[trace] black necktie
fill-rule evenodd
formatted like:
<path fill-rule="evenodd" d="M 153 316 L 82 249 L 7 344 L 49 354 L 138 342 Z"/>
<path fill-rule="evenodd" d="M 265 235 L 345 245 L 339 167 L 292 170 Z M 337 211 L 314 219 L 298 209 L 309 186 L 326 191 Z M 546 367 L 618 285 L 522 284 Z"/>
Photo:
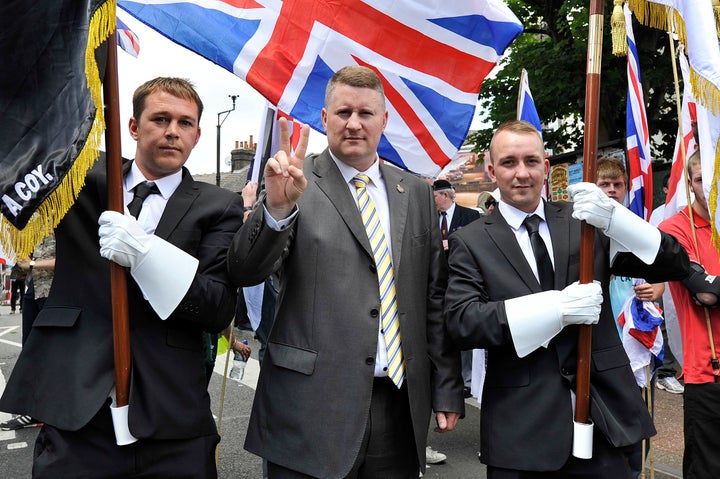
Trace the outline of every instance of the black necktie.
<path fill-rule="evenodd" d="M 523 223 L 527 229 L 535 259 L 537 267 L 540 285 L 543 291 L 554 289 L 554 275 L 552 263 L 547 250 L 545 243 L 539 233 L 539 226 L 541 218 L 536 214 L 526 217 Z"/>
<path fill-rule="evenodd" d="M 448 230 L 447 217 L 447 213 L 445 212 L 441 212 L 441 231 L 443 241 L 448 239 Z"/>
<path fill-rule="evenodd" d="M 159 194 L 159 190 L 156 184 L 147 182 L 144 182 L 137 185 L 134 189 L 134 196 L 130 203 L 127 205 L 130 213 L 137 219 L 145 199 L 151 194 Z"/>

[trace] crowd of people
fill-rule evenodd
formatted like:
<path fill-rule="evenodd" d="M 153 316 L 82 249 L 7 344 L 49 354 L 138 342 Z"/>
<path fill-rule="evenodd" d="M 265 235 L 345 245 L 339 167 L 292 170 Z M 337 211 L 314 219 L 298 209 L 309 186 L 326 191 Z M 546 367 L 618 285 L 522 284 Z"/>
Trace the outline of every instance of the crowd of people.
<path fill-rule="evenodd" d="M 287 122 L 280 119 L 280 149 L 265 163 L 262 189 L 251 183 L 241 195 L 194 180 L 184 165 L 200 137 L 201 100 L 188 80 L 156 77 L 137 88 L 128 130 L 137 143 L 134 159 L 123 163 L 124 213 L 107 210 L 105 159 L 89 171 L 84 189 L 51 238 L 29 259 L 19 263 L 31 279 L 32 301 L 23 303 L 23 348 L 0 402 L 0 410 L 19 414 L 1 427 L 11 429 L 43 423 L 34 448 L 33 477 L 130 477 L 217 478 L 215 452 L 219 439 L 207 391 L 217 335 L 224 333 L 240 361 L 251 353 L 236 337 L 231 324 L 241 305 L 262 338 L 262 363 L 244 447 L 264 460 L 264 476 L 271 478 L 415 478 L 442 455 L 427 446 L 432 415 L 437 433 L 451 433 L 465 413 L 465 400 L 474 393 L 482 400 L 479 456 L 491 479 L 638 477 L 639 445 L 656 433 L 644 400 L 618 325 L 618 301 L 657 302 L 667 281 L 676 304 L 682 333 L 685 406 L 685 478 L 720 476 L 716 455 L 717 342 L 709 344 L 706 324 L 717 326 L 720 262 L 711 237 L 697 154 L 687 163 L 694 204 L 655 227 L 623 207 L 628 176 L 619 160 L 598 162 L 598 182 L 571 185 L 572 202 L 554 203 L 542 198 L 549 165 L 540 134 L 526 121 L 510 121 L 498 127 L 490 141 L 488 172 L 498 192 L 480 195 L 478 210 L 457 205 L 454 189 L 447 180 L 428 181 L 380 160 L 377 149 L 389 117 L 381 79 L 370 68 L 354 66 L 339 69 L 328 82 L 321 117 L 329 146 L 320 154 L 306 154 L 309 131 L 304 125 L 298 145 L 291 151 Z M 127 270 L 131 355 L 128 402 L 120 405 L 114 365 L 110 287 L 111 261 Z M 592 324 L 589 426 L 574 422 L 578 365 L 578 330 Z M 579 283 L 581 222 L 592 225 L 594 282 Z M 590 440 L 590 458 L 573 452 L 579 434 Z M 698 241 L 688 233 L 694 221 Z"/>

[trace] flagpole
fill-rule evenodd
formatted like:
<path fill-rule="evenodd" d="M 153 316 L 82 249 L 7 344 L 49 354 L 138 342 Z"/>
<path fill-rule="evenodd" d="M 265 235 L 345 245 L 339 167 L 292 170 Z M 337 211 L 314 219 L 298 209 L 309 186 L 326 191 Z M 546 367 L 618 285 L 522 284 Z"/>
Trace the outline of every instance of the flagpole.
<path fill-rule="evenodd" d="M 585 124 L 583 155 L 583 181 L 595 183 L 596 179 L 597 139 L 599 115 L 599 99 L 604 15 L 603 17 L 603 0 L 591 0 L 589 8 L 589 26 L 586 75 Z M 592 424 L 589 417 L 590 366 L 592 343 L 592 325 L 580 325 L 578 333 L 578 351 L 576 379 L 575 431 L 573 449 L 573 456 L 588 459 L 592 457 Z M 579 279 L 582 284 L 592 283 L 594 275 L 593 261 L 594 251 L 594 227 L 583 221 L 581 226 L 580 267 Z M 579 431 L 584 431 L 583 438 L 590 441 L 589 448 L 580 443 Z"/>
<path fill-rule="evenodd" d="M 521 119 L 521 109 L 520 111 L 523 92 L 523 79 L 527 71 L 523 68 L 521 72 L 518 91 L 518 95 L 516 107 L 516 119 L 519 120 Z"/>
<path fill-rule="evenodd" d="M 106 132 L 105 130 L 108 207 L 111 211 L 124 212 L 122 183 L 122 168 L 120 132 L 117 53 L 117 37 L 115 29 L 107 39 L 107 63 L 103 88 L 105 103 Z M 130 346 L 127 283 L 125 268 L 112 261 L 110 264 L 115 372 L 115 383 L 116 403 L 117 407 L 124 407 L 128 405 L 128 398 L 130 371 Z"/>

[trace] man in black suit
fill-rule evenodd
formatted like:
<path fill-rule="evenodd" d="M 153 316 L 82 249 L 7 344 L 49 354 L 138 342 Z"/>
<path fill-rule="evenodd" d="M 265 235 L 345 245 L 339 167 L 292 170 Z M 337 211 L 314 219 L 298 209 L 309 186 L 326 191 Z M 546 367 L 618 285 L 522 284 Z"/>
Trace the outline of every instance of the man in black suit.
<path fill-rule="evenodd" d="M 155 477 L 216 478 L 214 452 L 219 439 L 211 412 L 204 371 L 203 332 L 219 332 L 229 324 L 234 312 L 236 292 L 229 282 L 225 264 L 226 252 L 234 233 L 242 225 L 242 202 L 239 195 L 192 179 L 184 164 L 199 139 L 202 102 L 189 81 L 171 78 L 157 78 L 142 85 L 135 91 L 129 129 L 137 144 L 135 160 L 124 164 L 124 199 L 132 212 L 141 205 L 137 218 L 107 210 L 105 162 L 100 160 L 88 173 L 83 190 L 56 230 L 57 254 L 54 283 L 44 308 L 37 317 L 0 402 L 0 409 L 30 415 L 46 423 L 36 441 L 33 469 L 35 478 L 78 477 Z M 129 399 L 125 422 L 110 411 L 115 392 L 109 259 L 128 268 L 128 306 L 130 321 L 131 365 Z M 158 189 L 144 200 L 132 201 L 140 188 L 154 184 Z M 133 444 L 118 446 L 115 428 L 126 427 L 124 439 Z"/>
<path fill-rule="evenodd" d="M 464 227 L 481 216 L 479 212 L 471 208 L 464 207 L 455 203 L 455 191 L 449 181 L 440 179 L 433 182 L 433 190 L 435 201 L 439 216 L 439 221 L 443 243 L 446 254 L 448 253 L 448 241 L 449 235 Z"/>
<path fill-rule="evenodd" d="M 640 396 L 612 314 L 607 287 L 610 273 L 645 278 L 649 283 L 685 277 L 689 269 L 688 258 L 675 238 L 659 231 L 607 197 L 596 185 L 587 182 L 571 186 L 574 203 L 549 203 L 540 197 L 549 166 L 540 136 L 531 124 L 514 120 L 500 126 L 491 140 L 489 173 L 500 189 L 500 203 L 492 213 L 450 236 L 450 274 L 446 300 L 449 333 L 461 348 L 487 348 L 488 365 L 481 410 L 481 459 L 487 466 L 489 479 L 572 478 L 627 478 L 631 475 L 622 449 L 655 433 L 652 420 Z M 571 456 L 575 431 L 573 416 L 577 358 L 578 324 L 597 324 L 593 327 L 590 383 L 590 416 L 594 424 L 592 457 L 589 461 Z M 580 219 L 596 227 L 594 253 L 594 283 L 579 284 Z"/>
<path fill-rule="evenodd" d="M 455 201 L 455 191 L 449 181 L 440 179 L 433 182 L 433 190 L 435 201 L 439 216 L 439 221 L 444 250 L 448 255 L 448 239 L 451 234 L 481 217 L 480 213 L 476 210 L 458 205 Z M 461 351 L 462 372 L 464 387 L 464 396 L 467 398 L 471 396 L 472 364 L 473 350 L 471 349 Z"/>

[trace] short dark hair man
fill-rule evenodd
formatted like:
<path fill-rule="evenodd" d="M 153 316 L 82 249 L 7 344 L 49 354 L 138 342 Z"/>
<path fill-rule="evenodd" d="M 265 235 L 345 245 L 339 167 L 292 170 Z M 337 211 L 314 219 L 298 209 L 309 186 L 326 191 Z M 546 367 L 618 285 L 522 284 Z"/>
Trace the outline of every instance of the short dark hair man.
<path fill-rule="evenodd" d="M 205 183 L 195 182 L 184 165 L 200 136 L 201 100 L 188 80 L 158 77 L 139 86 L 135 93 L 129 131 L 137 143 L 134 161 L 125 162 L 123 186 L 127 215 L 107 210 L 106 161 L 100 161 L 88 172 L 85 184 L 76 201 L 56 229 L 57 253 L 53 286 L 18 359 L 0 404 L 0 409 L 27 414 L 45 423 L 37 438 L 33 468 L 34 478 L 81 477 L 133 477 L 138 476 L 216 478 L 215 449 L 219 439 L 206 386 L 203 332 L 221 332 L 232 319 L 237 297 L 225 267 L 227 248 L 242 223 L 242 201 L 239 195 Z M 128 268 L 128 303 L 132 363 L 128 408 L 113 408 L 115 389 L 110 263 L 108 259 Z M 149 193 L 143 201 L 137 191 L 144 189 Z M 119 439 L 136 444 L 119 446 Z"/>

